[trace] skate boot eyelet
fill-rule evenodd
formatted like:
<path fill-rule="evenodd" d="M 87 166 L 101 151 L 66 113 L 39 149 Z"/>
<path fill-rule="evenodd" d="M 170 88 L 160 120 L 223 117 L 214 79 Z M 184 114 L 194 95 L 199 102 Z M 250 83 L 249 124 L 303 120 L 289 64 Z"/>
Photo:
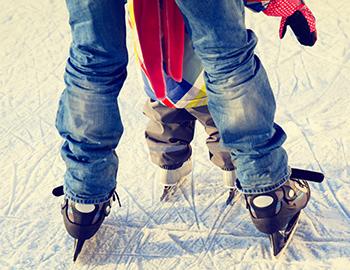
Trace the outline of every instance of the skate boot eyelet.
<path fill-rule="evenodd" d="M 297 196 L 297 192 L 291 188 L 289 187 L 288 186 L 285 190 L 285 194 L 284 199 L 286 202 L 286 203 L 290 204 L 295 200 Z"/>
<path fill-rule="evenodd" d="M 289 190 L 288 195 L 292 200 L 294 198 L 296 194 L 294 190 L 292 188 L 291 190 Z"/>

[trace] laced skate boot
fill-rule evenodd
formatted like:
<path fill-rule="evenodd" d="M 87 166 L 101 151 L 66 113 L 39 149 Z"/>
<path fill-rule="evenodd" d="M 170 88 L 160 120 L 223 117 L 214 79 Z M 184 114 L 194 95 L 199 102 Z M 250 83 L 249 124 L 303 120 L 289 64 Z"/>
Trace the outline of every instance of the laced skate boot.
<path fill-rule="evenodd" d="M 273 191 L 263 194 L 249 195 L 245 195 L 247 206 L 250 212 L 251 218 L 254 224 L 258 230 L 269 235 L 270 240 L 272 247 L 273 256 L 277 258 L 280 256 L 288 245 L 295 231 L 300 215 L 301 210 L 305 208 L 310 198 L 310 189 L 308 184 L 305 180 L 295 179 L 290 179 L 281 187 Z"/>
<path fill-rule="evenodd" d="M 176 186 L 181 180 L 185 178 L 191 173 L 192 169 L 192 163 L 191 158 L 184 163 L 181 167 L 174 170 L 170 170 L 161 168 L 157 171 L 157 178 L 159 182 L 163 185 L 163 192 L 160 198 L 160 201 L 168 201 L 170 197 L 174 194 L 176 190 Z"/>
<path fill-rule="evenodd" d="M 61 206 L 61 214 L 62 212 L 65 227 L 68 233 L 75 239 L 74 244 L 74 250 L 73 261 L 77 261 L 76 260 L 81 251 L 85 241 L 95 235 L 98 230 L 104 221 L 105 217 L 109 215 L 111 209 L 112 201 L 119 200 L 117 201 L 121 207 L 119 198 L 115 190 L 112 194 L 111 199 L 106 202 L 97 204 L 83 204 L 77 203 L 65 198 Z M 61 186 L 54 189 L 52 193 L 56 196 L 60 196 L 63 195 L 63 187 Z"/>
<path fill-rule="evenodd" d="M 240 194 L 236 186 L 236 182 L 237 178 L 236 175 L 235 170 L 230 171 L 224 170 L 223 171 L 223 179 L 225 187 L 227 187 L 229 190 L 229 195 L 226 201 L 226 205 L 234 204 L 240 197 Z"/>

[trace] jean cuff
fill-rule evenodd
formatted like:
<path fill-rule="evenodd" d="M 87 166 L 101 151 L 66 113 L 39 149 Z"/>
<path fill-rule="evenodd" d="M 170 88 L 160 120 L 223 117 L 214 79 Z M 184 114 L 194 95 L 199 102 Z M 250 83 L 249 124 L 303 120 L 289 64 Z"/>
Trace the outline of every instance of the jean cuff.
<path fill-rule="evenodd" d="M 235 169 L 235 167 L 222 167 L 220 168 L 224 171 L 234 171 Z"/>
<path fill-rule="evenodd" d="M 238 178 L 236 181 L 236 185 L 239 191 L 247 195 L 258 194 L 264 194 L 277 189 L 282 186 L 289 180 L 291 173 L 291 169 L 289 166 L 286 173 L 284 177 L 278 178 L 282 180 L 280 180 L 276 183 L 272 185 L 256 188 L 242 188 L 240 184 Z"/>
<path fill-rule="evenodd" d="M 107 194 L 103 196 L 92 198 L 87 199 L 83 198 L 80 197 L 80 196 L 69 190 L 64 186 L 64 194 L 66 198 L 74 202 L 84 204 L 98 204 L 103 203 L 107 201 L 113 196 L 113 192 L 115 191 L 115 188 L 110 192 Z"/>
<path fill-rule="evenodd" d="M 159 165 L 160 168 L 167 170 L 175 170 L 179 168 L 184 164 L 182 163 L 178 163 L 180 164 L 170 165 Z"/>

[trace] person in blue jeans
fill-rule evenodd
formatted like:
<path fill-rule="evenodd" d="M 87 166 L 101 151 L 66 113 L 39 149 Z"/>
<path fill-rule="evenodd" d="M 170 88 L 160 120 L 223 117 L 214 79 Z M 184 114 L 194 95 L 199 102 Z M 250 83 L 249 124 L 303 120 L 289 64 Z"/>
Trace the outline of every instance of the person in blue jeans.
<path fill-rule="evenodd" d="M 305 207 L 309 198 L 309 189 L 307 184 L 291 180 L 286 151 L 281 147 L 287 136 L 282 128 L 274 122 L 276 103 L 264 68 L 258 57 L 253 53 L 258 39 L 253 32 L 245 27 L 243 0 L 202 1 L 198 0 L 176 0 L 176 4 L 182 14 L 187 31 L 190 36 L 195 52 L 202 62 L 208 97 L 208 108 L 220 133 L 223 145 L 229 150 L 237 168 L 237 187 L 245 196 L 253 221 L 259 220 L 264 228 L 270 226 L 271 221 L 283 219 L 274 231 L 284 229 L 289 221 Z M 64 141 L 61 152 L 67 168 L 64 179 L 64 190 L 54 192 L 58 195 L 65 193 L 62 212 L 66 229 L 77 241 L 74 261 L 80 252 L 83 242 L 94 235 L 110 211 L 111 202 L 115 195 L 118 160 L 115 150 L 123 132 L 117 99 L 127 75 L 128 52 L 126 46 L 126 34 L 124 1 L 118 0 L 85 1 L 66 0 L 72 36 L 72 41 L 64 75 L 66 87 L 60 99 L 56 122 L 56 126 Z M 282 19 L 291 17 L 305 8 L 298 3 L 289 14 L 281 14 Z M 263 1 L 262 9 L 268 10 L 274 1 L 283 4 L 286 0 Z M 134 0 L 134 5 L 151 5 L 154 1 Z M 297 200 L 292 210 L 287 209 L 290 205 L 283 202 L 287 200 Z M 317 34 L 303 16 L 305 23 L 311 35 Z M 262 229 L 260 225 L 254 222 L 258 229 L 269 234 L 275 232 Z M 293 25 L 287 20 L 284 27 L 289 24 L 293 30 Z M 157 2 L 161 9 L 164 1 Z M 274 16 L 280 16 L 278 12 L 272 12 Z"/>

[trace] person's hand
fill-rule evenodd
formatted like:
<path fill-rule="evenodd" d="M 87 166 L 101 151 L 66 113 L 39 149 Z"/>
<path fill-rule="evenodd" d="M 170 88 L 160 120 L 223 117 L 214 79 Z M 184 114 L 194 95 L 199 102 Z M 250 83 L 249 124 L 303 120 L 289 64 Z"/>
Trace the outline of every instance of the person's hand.
<path fill-rule="evenodd" d="M 263 11 L 266 15 L 271 16 L 281 17 L 279 35 L 282 40 L 286 32 L 287 26 L 289 25 L 300 43 L 306 46 L 313 46 L 317 39 L 317 35 L 315 18 L 309 8 L 305 4 L 303 0 L 271 0 L 266 9 Z"/>

